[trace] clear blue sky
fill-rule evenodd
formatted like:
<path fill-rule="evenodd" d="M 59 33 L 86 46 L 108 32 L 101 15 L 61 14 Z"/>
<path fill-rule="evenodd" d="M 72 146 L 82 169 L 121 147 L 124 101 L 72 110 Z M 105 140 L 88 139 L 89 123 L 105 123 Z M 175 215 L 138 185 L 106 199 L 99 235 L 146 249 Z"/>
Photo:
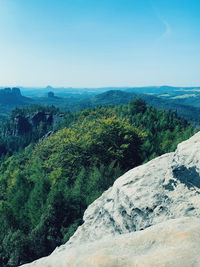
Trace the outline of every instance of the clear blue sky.
<path fill-rule="evenodd" d="M 119 86 L 172 85 L 187 86 L 200 86 L 200 0 L 194 0 L 0 0 L 0 86 L 6 86 L 45 86 L 49 84 L 56 87 L 63 86 L 84 87 Z"/>

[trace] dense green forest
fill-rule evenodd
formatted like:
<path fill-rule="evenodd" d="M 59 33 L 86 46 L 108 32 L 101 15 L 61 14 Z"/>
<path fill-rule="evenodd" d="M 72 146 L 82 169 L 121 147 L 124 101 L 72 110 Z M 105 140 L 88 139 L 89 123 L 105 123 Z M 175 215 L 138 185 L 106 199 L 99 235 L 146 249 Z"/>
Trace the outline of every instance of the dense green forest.
<path fill-rule="evenodd" d="M 178 117 L 176 112 L 159 110 L 147 105 L 142 99 L 134 99 L 129 104 L 114 106 L 96 107 L 74 112 L 65 112 L 60 120 L 54 124 L 45 119 L 34 124 L 32 119 L 34 114 L 44 111 L 46 115 L 59 116 L 61 111 L 52 107 L 47 110 L 39 107 L 19 109 L 15 110 L 10 118 L 1 129 L 1 141 L 4 146 L 5 150 L 1 157 L 0 172 L 0 261 L 3 267 L 8 266 L 17 266 L 21 264 L 49 254 L 58 246 L 66 242 L 82 222 L 83 213 L 89 204 L 102 194 L 108 187 L 112 185 L 116 178 L 128 170 L 153 158 L 164 153 L 172 151 L 176 148 L 177 144 L 193 135 L 197 130 L 184 119 Z M 26 118 L 30 124 L 27 131 L 16 134 L 14 124 L 16 116 Z M 10 129 L 14 139 L 10 141 L 10 134 L 6 134 L 6 129 Z M 12 142 L 17 145 L 8 150 Z M 23 139 L 28 136 L 26 143 Z M 46 134 L 51 131 L 50 137 Z"/>

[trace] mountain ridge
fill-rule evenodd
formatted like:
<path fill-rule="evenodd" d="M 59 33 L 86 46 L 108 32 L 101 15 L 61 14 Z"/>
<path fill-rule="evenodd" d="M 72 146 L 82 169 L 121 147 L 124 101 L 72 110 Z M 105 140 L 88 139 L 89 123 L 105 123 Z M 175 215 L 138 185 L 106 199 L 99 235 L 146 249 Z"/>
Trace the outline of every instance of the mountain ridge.
<path fill-rule="evenodd" d="M 184 105 L 173 100 L 166 99 L 157 97 L 159 96 L 150 95 L 142 93 L 130 91 L 112 90 L 107 91 L 95 96 L 76 101 L 70 104 L 69 102 L 66 106 L 66 109 L 71 110 L 80 110 L 97 106 L 116 105 L 126 104 L 130 102 L 134 98 L 141 98 L 148 104 L 153 106 L 153 107 L 165 110 L 173 110 L 177 112 L 179 116 L 183 117 L 189 121 L 198 128 L 200 124 L 200 117 L 197 116 L 200 112 L 200 108 L 187 105 Z"/>

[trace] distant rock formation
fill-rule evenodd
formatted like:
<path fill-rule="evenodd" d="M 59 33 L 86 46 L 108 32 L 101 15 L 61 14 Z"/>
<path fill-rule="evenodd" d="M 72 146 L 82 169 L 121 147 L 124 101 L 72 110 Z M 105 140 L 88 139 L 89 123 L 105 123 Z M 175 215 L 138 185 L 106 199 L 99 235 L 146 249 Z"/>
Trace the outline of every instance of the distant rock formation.
<path fill-rule="evenodd" d="M 12 89 L 12 93 L 16 95 L 17 96 L 21 96 L 21 92 L 19 88 L 15 87 L 13 88 Z"/>
<path fill-rule="evenodd" d="M 79 227 L 75 233 L 66 244 L 58 248 L 48 257 L 39 260 L 23 266 L 32 267 L 80 266 L 85 267 L 110 266 L 167 266 L 200 266 L 200 255 L 199 253 L 200 241 L 200 133 L 199 132 L 190 139 L 180 144 L 175 152 L 166 154 L 131 170 L 116 180 L 113 186 L 101 195 L 102 196 L 92 203 L 85 212 L 83 225 Z"/>
<path fill-rule="evenodd" d="M 53 91 L 49 91 L 47 94 L 47 97 L 51 99 L 60 99 L 60 97 L 55 96 L 54 92 Z"/>
<path fill-rule="evenodd" d="M 1 89 L 0 92 L 1 95 L 10 95 L 21 96 L 21 92 L 19 88 L 15 87 L 11 88 L 8 87 L 8 88 Z"/>
<path fill-rule="evenodd" d="M 29 98 L 22 96 L 21 93 L 20 89 L 16 87 L 12 88 L 8 88 L 10 87 L 4 89 L 0 89 L 0 104 L 5 105 L 15 105 L 29 103 L 33 101 Z"/>
<path fill-rule="evenodd" d="M 55 97 L 54 92 L 50 91 L 51 92 L 48 92 L 47 96 L 48 94 L 48 98 L 54 98 Z"/>

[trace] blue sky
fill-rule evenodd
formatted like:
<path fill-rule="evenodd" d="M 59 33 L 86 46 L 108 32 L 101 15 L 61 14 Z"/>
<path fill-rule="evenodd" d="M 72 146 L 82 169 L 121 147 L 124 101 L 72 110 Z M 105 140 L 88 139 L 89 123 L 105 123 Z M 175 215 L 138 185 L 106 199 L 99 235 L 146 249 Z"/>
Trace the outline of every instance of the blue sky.
<path fill-rule="evenodd" d="M 199 70 L 200 60 L 200 0 L 195 0 L 0 0 L 0 86 L 42 86 L 51 85 L 57 87 L 62 86 L 69 87 L 137 86 L 158 85 L 200 86 L 200 74 Z"/>

